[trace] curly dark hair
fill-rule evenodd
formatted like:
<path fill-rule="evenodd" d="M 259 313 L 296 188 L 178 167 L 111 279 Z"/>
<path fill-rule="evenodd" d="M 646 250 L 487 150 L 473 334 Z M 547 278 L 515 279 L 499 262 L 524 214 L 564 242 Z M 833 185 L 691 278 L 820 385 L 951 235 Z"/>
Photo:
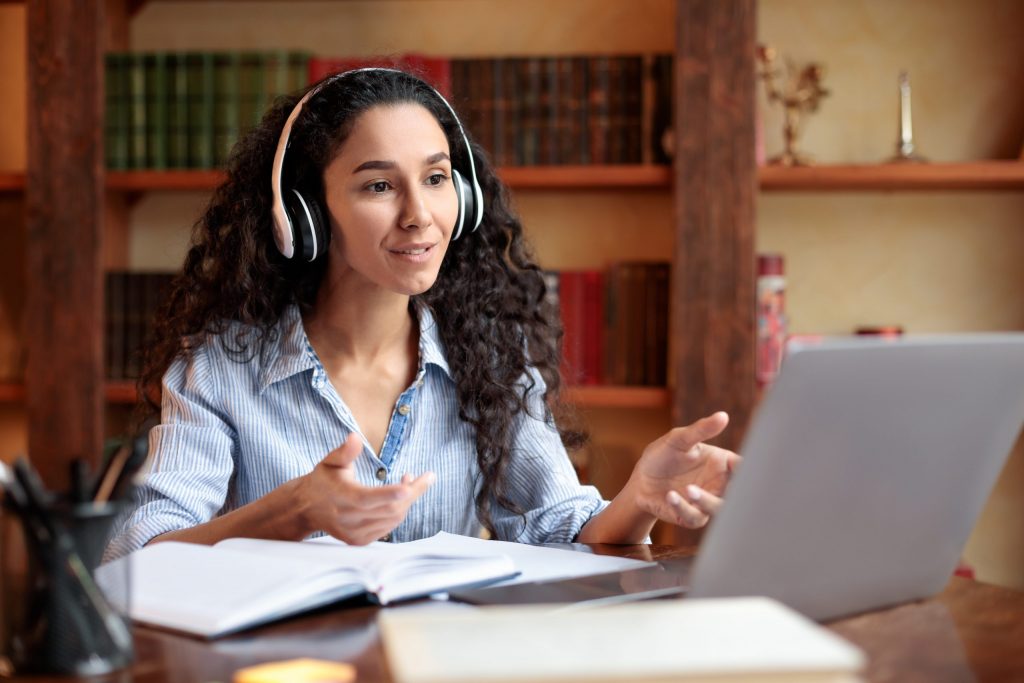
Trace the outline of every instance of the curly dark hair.
<path fill-rule="evenodd" d="M 480 228 L 451 243 L 433 287 L 410 301 L 428 306 L 436 320 L 456 387 L 460 418 L 474 427 L 481 482 L 474 502 L 479 521 L 494 535 L 491 507 L 494 503 L 521 515 L 504 475 L 511 456 L 516 417 L 528 411 L 527 394 L 536 388 L 526 370 L 534 367 L 545 383 L 542 419 L 552 422 L 566 410 L 559 400 L 562 329 L 556 308 L 549 303 L 543 275 L 524 238 L 522 224 L 512 208 L 508 190 L 498 178 L 482 148 L 472 142 L 467 150 L 457 121 L 432 88 L 414 75 L 390 70 L 357 71 L 322 81 L 293 126 L 282 183 L 324 203 L 323 172 L 349 135 L 358 116 L 372 107 L 414 102 L 429 110 L 447 135 L 453 166 L 468 176 L 468 154 L 472 154 L 484 201 L 485 213 Z M 175 359 L 187 355 L 206 338 L 216 337 L 238 362 L 249 362 L 277 337 L 276 325 L 287 307 L 296 303 L 304 313 L 310 311 L 327 267 L 325 257 L 311 264 L 283 258 L 272 239 L 271 171 L 274 154 L 284 123 L 302 95 L 280 98 L 257 126 L 238 142 L 227 163 L 227 179 L 216 189 L 202 218 L 196 223 L 182 272 L 176 277 L 157 315 L 153 340 L 146 349 L 139 385 L 142 417 L 158 412 L 162 377 Z M 562 442 L 571 450 L 586 441 L 583 432 L 558 427 Z M 242 322 L 249 332 L 224 335 L 230 321 Z"/>

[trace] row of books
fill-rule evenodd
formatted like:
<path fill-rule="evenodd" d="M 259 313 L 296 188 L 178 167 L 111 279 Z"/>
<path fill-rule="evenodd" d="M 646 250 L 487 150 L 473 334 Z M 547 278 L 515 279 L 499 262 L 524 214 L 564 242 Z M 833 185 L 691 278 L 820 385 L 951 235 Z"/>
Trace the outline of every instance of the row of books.
<path fill-rule="evenodd" d="M 238 138 L 260 120 L 275 98 L 301 89 L 308 83 L 309 53 L 277 51 L 273 52 L 190 52 L 108 53 L 105 62 L 105 153 L 107 167 L 111 169 L 206 169 L 222 165 Z"/>
<path fill-rule="evenodd" d="M 374 65 L 413 71 L 429 81 L 454 104 L 471 136 L 486 149 L 498 166 L 665 163 L 670 159 L 664 138 L 671 126 L 672 58 L 667 54 L 480 58 L 448 58 L 409 54 L 379 59 L 314 57 L 304 52 L 185 52 L 111 53 L 106 56 L 105 152 L 108 169 L 207 169 L 222 166 L 236 140 L 258 121 L 275 99 L 335 73 Z"/>
<path fill-rule="evenodd" d="M 563 375 L 568 385 L 616 385 L 665 386 L 667 379 L 667 343 L 669 323 L 669 288 L 670 264 L 658 262 L 620 262 L 611 265 L 607 270 L 567 270 L 545 272 L 549 294 L 558 305 L 564 330 L 563 347 Z"/>
<path fill-rule="evenodd" d="M 665 138 L 672 122 L 672 55 L 652 55 L 521 57 L 451 60 L 452 96 L 474 138 L 488 150 L 495 165 L 508 166 L 666 163 L 670 160 Z"/>
<path fill-rule="evenodd" d="M 108 271 L 105 277 L 105 377 L 109 380 L 124 380 L 137 378 L 141 372 L 141 351 L 151 334 L 157 308 L 165 295 L 174 274 L 165 272 Z"/>

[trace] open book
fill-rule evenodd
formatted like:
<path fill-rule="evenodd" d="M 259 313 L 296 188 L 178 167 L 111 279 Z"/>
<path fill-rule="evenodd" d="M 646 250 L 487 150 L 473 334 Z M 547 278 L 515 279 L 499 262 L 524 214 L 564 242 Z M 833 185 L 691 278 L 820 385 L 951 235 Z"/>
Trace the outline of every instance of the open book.
<path fill-rule="evenodd" d="M 403 544 L 374 543 L 366 546 L 350 546 L 337 542 L 295 542 L 234 538 L 211 546 L 173 542 L 156 543 L 99 568 L 96 575 L 101 587 L 126 575 L 119 563 L 130 562 L 130 601 L 128 610 L 133 620 L 209 638 L 213 638 L 347 598 L 366 594 L 381 604 L 442 592 L 457 587 L 485 585 L 517 574 L 512 559 L 494 552 L 432 551 L 429 539 Z M 107 590 L 108 595 L 122 594 L 126 591 Z"/>

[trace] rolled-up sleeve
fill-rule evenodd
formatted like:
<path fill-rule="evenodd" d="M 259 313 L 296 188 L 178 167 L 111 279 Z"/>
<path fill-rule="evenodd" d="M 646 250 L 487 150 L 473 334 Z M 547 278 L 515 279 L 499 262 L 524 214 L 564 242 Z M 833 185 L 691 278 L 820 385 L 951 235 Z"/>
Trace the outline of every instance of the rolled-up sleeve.
<path fill-rule="evenodd" d="M 223 395 L 216 376 L 212 373 L 208 345 L 202 345 L 195 349 L 189 358 L 176 360 L 166 372 L 163 381 L 161 424 L 151 430 L 149 436 L 150 456 L 144 482 L 134 493 L 132 509 L 125 513 L 106 550 L 104 562 L 137 550 L 158 535 L 204 523 L 213 518 L 224 505 L 234 471 L 237 439 L 235 431 L 225 417 L 219 396 Z"/>
<path fill-rule="evenodd" d="M 529 374 L 533 384 L 528 396 L 529 414 L 520 415 L 512 455 L 506 471 L 510 495 L 525 513 L 521 515 L 495 505 L 491 508 L 498 539 L 538 544 L 572 542 L 586 523 L 608 505 L 595 487 L 581 484 L 553 422 L 545 418 L 543 402 L 544 382 L 532 367 Z"/>

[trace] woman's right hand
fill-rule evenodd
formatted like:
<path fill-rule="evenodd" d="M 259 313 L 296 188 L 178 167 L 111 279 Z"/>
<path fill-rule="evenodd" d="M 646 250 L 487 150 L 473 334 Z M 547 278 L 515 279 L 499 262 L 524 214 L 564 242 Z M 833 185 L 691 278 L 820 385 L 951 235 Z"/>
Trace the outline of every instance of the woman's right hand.
<path fill-rule="evenodd" d="M 294 491 L 294 500 L 299 517 L 310 532 L 322 531 L 349 544 L 363 545 L 380 539 L 397 527 L 405 517 L 409 508 L 435 481 L 435 476 L 431 471 L 414 478 L 411 474 L 405 474 L 399 484 L 366 487 L 357 482 L 353 466 L 362 449 L 361 437 L 353 432 L 341 446 L 328 454 L 311 472 L 300 479 Z"/>

